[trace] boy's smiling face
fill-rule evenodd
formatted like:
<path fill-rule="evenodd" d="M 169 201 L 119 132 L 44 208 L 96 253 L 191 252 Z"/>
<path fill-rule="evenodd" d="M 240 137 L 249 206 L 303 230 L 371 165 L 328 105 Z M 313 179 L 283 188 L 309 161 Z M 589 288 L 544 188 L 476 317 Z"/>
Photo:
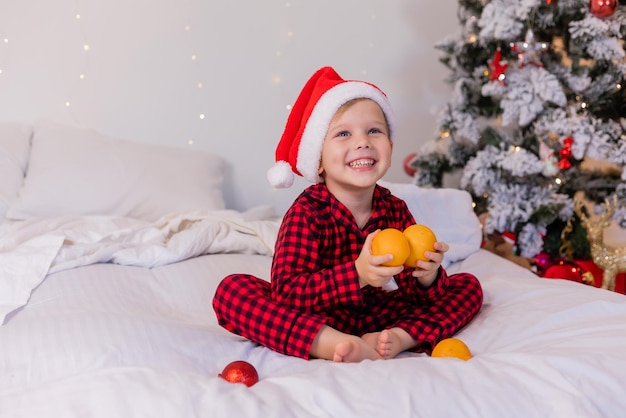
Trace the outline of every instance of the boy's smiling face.
<path fill-rule="evenodd" d="M 330 191 L 334 193 L 358 189 L 373 188 L 376 182 L 382 178 L 391 165 L 392 143 L 389 137 L 389 128 L 383 112 L 377 103 L 369 99 L 357 99 L 342 106 L 332 119 L 323 144 L 322 153 L 319 171 Z"/>

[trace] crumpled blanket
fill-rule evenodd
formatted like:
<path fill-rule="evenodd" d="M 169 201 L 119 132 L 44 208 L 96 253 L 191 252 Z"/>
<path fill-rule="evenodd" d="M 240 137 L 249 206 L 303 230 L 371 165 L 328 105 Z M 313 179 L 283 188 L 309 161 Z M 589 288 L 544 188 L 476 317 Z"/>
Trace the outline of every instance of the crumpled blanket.
<path fill-rule="evenodd" d="M 229 210 L 205 212 L 177 213 L 166 216 L 152 223 L 130 218 L 107 216 L 92 216 L 45 218 L 5 223 L 0 226 L 0 322 L 4 323 L 8 314 L 18 308 L 27 304 L 32 292 L 48 274 L 75 267 L 98 263 L 113 263 L 132 266 L 153 267 L 172 263 L 205 254 L 220 253 L 235 253 L 272 255 L 280 222 L 270 207 L 257 207 L 245 212 Z"/>

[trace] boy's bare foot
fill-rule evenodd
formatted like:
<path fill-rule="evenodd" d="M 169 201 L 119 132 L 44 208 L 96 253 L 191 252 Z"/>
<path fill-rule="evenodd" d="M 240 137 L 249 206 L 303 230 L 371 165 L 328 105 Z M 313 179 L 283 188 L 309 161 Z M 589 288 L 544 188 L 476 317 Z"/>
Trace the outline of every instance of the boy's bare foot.
<path fill-rule="evenodd" d="M 376 350 L 384 359 L 388 359 L 396 357 L 400 352 L 400 340 L 398 336 L 391 330 L 386 329 L 381 331 L 378 337 L 377 343 Z"/>
<path fill-rule="evenodd" d="M 367 342 L 370 346 L 374 348 L 379 355 L 384 359 L 388 359 L 395 358 L 400 353 L 415 346 L 415 341 L 403 330 L 399 328 L 395 328 L 391 329 L 386 329 L 380 332 L 369 333 L 362 336 L 363 340 Z"/>
<path fill-rule="evenodd" d="M 359 362 L 366 359 L 375 360 L 381 359 L 379 353 L 363 340 L 359 339 L 352 339 L 341 342 L 336 345 L 333 358 L 333 362 Z"/>
<path fill-rule="evenodd" d="M 357 336 L 341 332 L 327 325 L 323 325 L 311 345 L 310 354 L 311 357 L 331 360 L 337 362 L 358 362 L 365 359 L 378 360 L 382 358 L 370 343 Z"/>

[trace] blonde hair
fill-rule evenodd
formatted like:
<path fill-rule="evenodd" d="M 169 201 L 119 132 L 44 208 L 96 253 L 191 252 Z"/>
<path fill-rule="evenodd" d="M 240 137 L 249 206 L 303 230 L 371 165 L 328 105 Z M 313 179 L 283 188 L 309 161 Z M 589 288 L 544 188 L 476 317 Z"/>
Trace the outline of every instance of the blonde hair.
<path fill-rule="evenodd" d="M 335 118 L 342 115 L 345 111 L 355 104 L 362 101 L 368 100 L 376 103 L 380 110 L 383 116 L 385 124 L 386 129 L 388 134 L 390 132 L 390 128 L 387 116 L 380 106 L 376 101 L 369 98 L 364 97 L 360 97 L 349 100 L 340 106 L 338 110 L 336 111 L 334 116 Z"/>

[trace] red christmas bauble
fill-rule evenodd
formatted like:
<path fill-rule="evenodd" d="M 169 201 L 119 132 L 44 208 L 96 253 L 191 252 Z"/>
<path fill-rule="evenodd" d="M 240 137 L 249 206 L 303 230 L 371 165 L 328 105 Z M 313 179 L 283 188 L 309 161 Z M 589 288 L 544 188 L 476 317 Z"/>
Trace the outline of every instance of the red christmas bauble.
<path fill-rule="evenodd" d="M 550 265 L 552 258 L 547 252 L 542 251 L 535 256 L 535 264 L 537 268 L 540 275 L 544 275 L 543 274 L 545 271 Z"/>
<path fill-rule="evenodd" d="M 572 152 L 571 148 L 565 147 L 559 151 L 559 156 L 564 159 L 567 159 L 571 157 L 572 156 Z"/>
<path fill-rule="evenodd" d="M 249 387 L 253 385 L 259 381 L 259 377 L 257 372 L 253 365 L 245 361 L 240 360 L 238 361 L 234 361 L 228 364 L 218 376 L 232 383 L 242 383 Z"/>
<path fill-rule="evenodd" d="M 564 279 L 581 283 L 585 282 L 584 281 L 583 273 L 585 272 L 578 264 L 565 260 L 560 260 L 547 268 L 543 276 L 545 278 Z"/>
<path fill-rule="evenodd" d="M 590 12 L 595 16 L 599 18 L 604 18 L 613 15 L 617 8 L 618 0 L 590 0 L 589 6 L 590 8 Z"/>
<path fill-rule="evenodd" d="M 558 162 L 558 166 L 561 170 L 565 170 L 571 168 L 572 164 L 571 163 L 568 159 L 563 159 Z"/>
<path fill-rule="evenodd" d="M 564 147 L 571 148 L 572 144 L 573 146 L 574 141 L 573 137 L 569 136 L 563 139 L 563 143 Z"/>
<path fill-rule="evenodd" d="M 417 171 L 417 169 L 411 166 L 411 163 L 416 159 L 418 154 L 416 153 L 411 153 L 406 156 L 403 162 L 403 167 L 405 172 L 408 176 L 413 177 Z"/>

